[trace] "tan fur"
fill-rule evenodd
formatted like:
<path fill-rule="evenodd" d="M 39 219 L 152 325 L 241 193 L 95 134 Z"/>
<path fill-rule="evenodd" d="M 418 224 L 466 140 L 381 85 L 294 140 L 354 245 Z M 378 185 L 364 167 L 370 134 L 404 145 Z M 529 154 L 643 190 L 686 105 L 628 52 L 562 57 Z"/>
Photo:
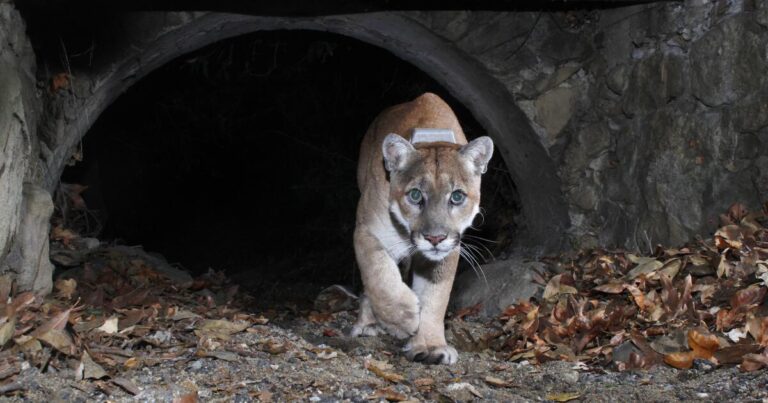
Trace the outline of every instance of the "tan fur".
<path fill-rule="evenodd" d="M 377 335 L 381 328 L 398 338 L 410 338 L 404 349 L 410 359 L 435 363 L 454 363 L 457 359 L 456 350 L 447 345 L 444 334 L 444 316 L 459 257 L 459 238 L 477 213 L 480 197 L 480 177 L 494 149 L 489 138 L 483 137 L 469 144 L 453 112 L 447 104 L 436 95 L 427 93 L 410 102 L 394 106 L 381 113 L 371 125 L 362 142 L 358 170 L 358 180 L 361 196 L 358 206 L 354 241 L 356 256 L 365 288 L 358 321 L 353 329 L 353 335 Z M 408 142 L 415 128 L 453 129 L 457 143 L 420 143 L 413 146 Z M 405 284 L 398 267 L 398 263 L 412 268 L 414 275 L 412 288 Z M 419 189 L 424 199 L 416 204 L 407 196 L 412 189 Z M 467 195 L 460 205 L 451 202 L 451 194 L 455 190 Z M 446 236 L 441 242 L 437 235 Z"/>

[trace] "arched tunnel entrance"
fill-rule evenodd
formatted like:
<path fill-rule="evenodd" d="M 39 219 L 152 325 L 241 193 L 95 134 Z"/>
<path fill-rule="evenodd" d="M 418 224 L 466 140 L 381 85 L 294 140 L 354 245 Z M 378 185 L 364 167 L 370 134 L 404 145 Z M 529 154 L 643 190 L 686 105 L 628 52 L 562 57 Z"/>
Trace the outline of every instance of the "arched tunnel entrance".
<path fill-rule="evenodd" d="M 522 245 L 542 250 L 553 250 L 562 246 L 566 238 L 565 231 L 569 226 L 569 218 L 555 164 L 541 143 L 523 112 L 516 105 L 511 93 L 478 62 L 416 21 L 395 13 L 371 13 L 322 16 L 306 18 L 288 17 L 270 17 L 214 13 L 142 13 L 111 16 L 98 15 L 88 24 L 68 24 L 67 20 L 53 19 L 47 29 L 57 26 L 70 31 L 76 26 L 94 31 L 74 34 L 83 44 L 78 60 L 68 60 L 65 69 L 77 77 L 70 92 L 74 96 L 57 98 L 48 109 L 53 114 L 48 119 L 47 134 L 55 143 L 50 155 L 45 157 L 43 183 L 49 191 L 53 191 L 66 163 L 79 146 L 81 138 L 105 109 L 122 93 L 147 74 L 177 57 L 218 41 L 257 31 L 301 29 L 341 34 L 382 48 L 424 71 L 466 107 L 495 141 L 497 149 L 518 189 L 524 233 L 519 239 Z M 53 41 L 45 53 L 55 54 L 61 50 L 60 41 Z M 88 49 L 110 49 L 93 53 Z"/>
<path fill-rule="evenodd" d="M 358 286 L 351 240 L 358 194 L 355 176 L 359 144 L 370 122 L 386 107 L 412 99 L 427 91 L 439 94 L 454 108 L 469 138 L 487 133 L 470 112 L 427 74 L 385 50 L 342 35 L 312 31 L 260 31 L 219 42 L 173 60 L 142 79 L 104 111 L 85 137 L 82 146 L 82 161 L 64 170 L 61 181 L 89 186 L 83 193 L 89 219 L 70 221 L 79 232 L 128 245 L 141 245 L 196 274 L 219 269 L 259 296 L 262 303 L 300 295 L 310 299 L 323 287 L 336 283 Z M 475 241 L 485 257 L 506 252 L 515 238 L 515 216 L 521 212 L 517 191 L 501 156 L 496 155 L 484 180 L 483 207 L 488 218 L 473 234 L 490 241 Z"/>

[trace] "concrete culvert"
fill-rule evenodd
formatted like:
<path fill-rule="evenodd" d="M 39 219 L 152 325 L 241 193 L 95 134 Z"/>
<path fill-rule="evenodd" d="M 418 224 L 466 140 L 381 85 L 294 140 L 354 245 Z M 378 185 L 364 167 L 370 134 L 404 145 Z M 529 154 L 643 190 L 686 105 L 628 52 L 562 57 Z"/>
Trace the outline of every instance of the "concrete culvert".
<path fill-rule="evenodd" d="M 352 245 L 355 211 L 359 194 L 355 177 L 359 144 L 369 124 L 381 110 L 429 91 L 439 94 L 451 104 L 470 138 L 487 133 L 464 106 L 430 76 L 385 50 L 345 36 L 312 31 L 271 31 L 249 34 L 215 43 L 169 62 L 139 81 L 105 110 L 83 139 L 80 160 L 64 170 L 61 182 L 88 186 L 81 194 L 90 212 L 54 217 L 65 226 L 74 226 L 83 234 L 130 245 L 141 245 L 147 250 L 161 253 L 170 261 L 198 275 L 210 269 L 222 270 L 253 292 L 265 306 L 297 295 L 310 304 L 321 288 L 335 283 L 357 288 L 359 284 Z M 469 230 L 466 241 L 475 245 L 476 264 L 510 251 L 519 233 L 520 204 L 516 186 L 500 155 L 496 156 L 484 181 L 483 211 L 488 219 L 477 218 L 477 230 Z"/>

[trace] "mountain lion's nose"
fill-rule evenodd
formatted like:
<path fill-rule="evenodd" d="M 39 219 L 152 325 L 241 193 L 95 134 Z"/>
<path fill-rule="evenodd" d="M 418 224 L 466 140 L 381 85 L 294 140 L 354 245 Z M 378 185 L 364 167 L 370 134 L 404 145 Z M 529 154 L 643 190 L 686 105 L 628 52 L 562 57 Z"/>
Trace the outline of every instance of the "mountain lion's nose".
<path fill-rule="evenodd" d="M 437 246 L 440 242 L 446 239 L 446 235 L 445 234 L 437 235 L 429 235 L 423 234 L 424 238 L 428 240 L 433 246 Z"/>

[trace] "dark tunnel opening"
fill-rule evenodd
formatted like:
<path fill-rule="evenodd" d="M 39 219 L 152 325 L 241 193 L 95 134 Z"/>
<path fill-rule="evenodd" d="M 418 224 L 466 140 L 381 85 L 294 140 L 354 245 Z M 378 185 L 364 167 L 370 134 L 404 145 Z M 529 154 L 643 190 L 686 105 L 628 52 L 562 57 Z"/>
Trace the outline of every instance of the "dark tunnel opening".
<path fill-rule="evenodd" d="M 425 73 L 378 47 L 336 34 L 302 31 L 275 31 L 254 33 L 223 41 L 176 59 L 147 76 L 114 102 L 99 118 L 82 142 L 82 160 L 65 170 L 61 181 L 89 186 L 82 194 L 89 209 L 75 224 L 81 233 L 118 243 L 140 245 L 197 275 L 210 269 L 223 271 L 265 300 L 302 296 L 309 299 L 325 286 L 339 283 L 359 288 L 352 244 L 357 197 L 356 168 L 359 144 L 369 124 L 381 110 L 429 91 L 439 94 L 453 107 L 469 139 L 486 133 L 466 109 Z M 501 158 L 496 155 L 483 182 L 483 205 L 486 219 L 476 221 L 480 229 L 471 233 L 489 240 L 480 242 L 486 257 L 506 253 L 515 235 L 515 218 L 520 212 L 515 188 Z"/>

